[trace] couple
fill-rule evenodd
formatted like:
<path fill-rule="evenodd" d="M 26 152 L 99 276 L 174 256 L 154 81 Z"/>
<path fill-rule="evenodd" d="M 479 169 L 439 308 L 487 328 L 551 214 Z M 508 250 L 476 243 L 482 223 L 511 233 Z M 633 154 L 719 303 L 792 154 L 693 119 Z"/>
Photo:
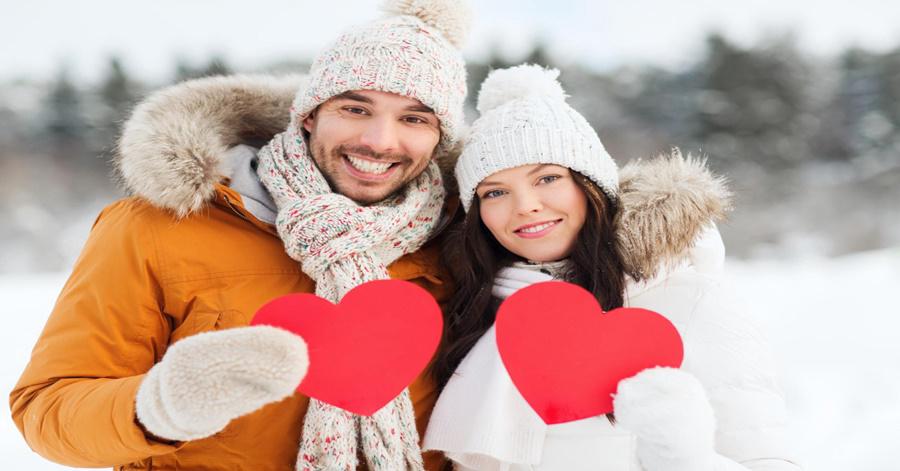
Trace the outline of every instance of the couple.
<path fill-rule="evenodd" d="M 715 278 L 724 254 L 713 223 L 727 207 L 727 190 L 698 163 L 675 156 L 628 167 L 620 173 L 587 122 L 567 104 L 555 72 L 528 65 L 492 72 L 479 91 L 479 118 L 463 140 L 464 63 L 456 46 L 465 34 L 465 15 L 456 2 L 392 2 L 391 15 L 344 34 L 316 60 L 307 78 L 232 77 L 187 82 L 156 94 L 136 109 L 122 136 L 118 166 L 131 196 L 103 210 L 10 399 L 14 420 L 31 447 L 46 458 L 72 466 L 153 469 L 350 470 L 362 465 L 378 471 L 456 468 L 498 470 L 797 470 L 784 443 L 784 406 L 758 333 L 719 293 Z M 625 305 L 647 307 L 668 315 L 686 341 L 683 369 L 650 369 L 620 383 L 614 421 L 601 417 L 548 427 L 526 406 L 500 365 L 491 327 L 498 302 L 523 286 L 551 279 L 569 280 L 592 291 L 606 310 Z M 256 310 L 269 300 L 289 293 L 312 292 L 335 303 L 356 285 L 381 278 L 407 279 L 427 289 L 444 305 L 445 333 L 434 362 L 399 396 L 372 417 L 360 417 L 294 393 L 309 364 L 302 338 L 270 326 L 246 327 Z"/>

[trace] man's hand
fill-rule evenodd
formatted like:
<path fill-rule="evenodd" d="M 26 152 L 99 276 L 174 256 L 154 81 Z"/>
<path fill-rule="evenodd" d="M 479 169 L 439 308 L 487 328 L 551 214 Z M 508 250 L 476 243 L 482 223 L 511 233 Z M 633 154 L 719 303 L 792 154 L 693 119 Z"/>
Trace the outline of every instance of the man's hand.
<path fill-rule="evenodd" d="M 269 403 L 281 400 L 291 395 L 303 379 L 308 369 L 308 356 L 306 344 L 301 337 L 281 329 L 268 326 L 252 326 L 198 334 L 184 339 L 171 346 L 160 362 L 149 371 L 139 388 L 136 399 L 136 414 L 139 421 L 151 435 L 167 440 L 184 441 L 208 437 L 224 429 L 231 420 L 254 411 Z"/>

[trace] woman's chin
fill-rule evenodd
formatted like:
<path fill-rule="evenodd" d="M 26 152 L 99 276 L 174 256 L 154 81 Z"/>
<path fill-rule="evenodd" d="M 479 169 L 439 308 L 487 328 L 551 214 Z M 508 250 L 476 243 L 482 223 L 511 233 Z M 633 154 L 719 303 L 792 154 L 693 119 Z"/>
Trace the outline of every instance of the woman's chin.
<path fill-rule="evenodd" d="M 552 252 L 527 252 L 517 253 L 517 255 L 526 261 L 536 263 L 548 263 L 562 260 L 568 257 L 568 253 L 561 251 L 554 251 Z"/>

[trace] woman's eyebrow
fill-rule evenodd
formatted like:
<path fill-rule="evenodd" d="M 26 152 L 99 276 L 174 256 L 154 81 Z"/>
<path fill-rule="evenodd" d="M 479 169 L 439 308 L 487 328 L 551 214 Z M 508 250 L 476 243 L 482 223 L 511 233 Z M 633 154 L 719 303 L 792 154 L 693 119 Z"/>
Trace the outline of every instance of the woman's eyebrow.
<path fill-rule="evenodd" d="M 529 171 L 527 175 L 529 176 L 533 174 L 538 172 L 546 167 L 550 166 L 550 164 L 542 164 Z"/>

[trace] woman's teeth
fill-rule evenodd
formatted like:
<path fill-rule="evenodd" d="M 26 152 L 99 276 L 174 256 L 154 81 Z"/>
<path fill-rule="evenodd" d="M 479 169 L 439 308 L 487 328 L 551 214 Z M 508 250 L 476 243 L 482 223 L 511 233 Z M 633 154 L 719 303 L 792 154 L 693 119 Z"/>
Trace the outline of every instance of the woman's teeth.
<path fill-rule="evenodd" d="M 359 159 L 348 155 L 346 156 L 353 167 L 363 172 L 373 174 L 383 174 L 391 167 L 392 163 L 375 163 L 367 160 Z"/>
<path fill-rule="evenodd" d="M 552 222 L 549 222 L 519 230 L 519 232 L 528 233 L 534 233 L 539 232 L 556 224 L 556 220 Z"/>

